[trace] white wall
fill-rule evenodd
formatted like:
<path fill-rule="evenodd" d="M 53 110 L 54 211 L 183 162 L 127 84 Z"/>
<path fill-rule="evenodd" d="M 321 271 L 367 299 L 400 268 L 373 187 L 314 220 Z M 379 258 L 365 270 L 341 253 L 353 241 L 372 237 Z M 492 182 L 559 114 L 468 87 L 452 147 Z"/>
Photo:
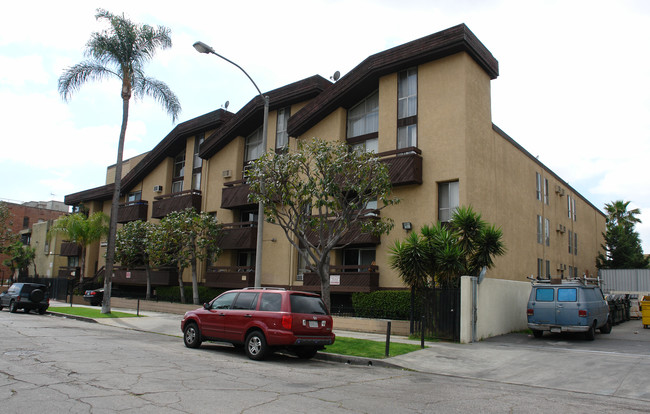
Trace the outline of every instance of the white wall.
<path fill-rule="evenodd" d="M 526 306 L 532 285 L 528 282 L 486 278 L 478 286 L 477 316 L 476 339 L 479 340 L 527 328 Z M 472 342 L 472 322 L 473 304 L 472 277 L 464 276 L 461 280 L 461 332 L 460 339 L 462 343 Z"/>

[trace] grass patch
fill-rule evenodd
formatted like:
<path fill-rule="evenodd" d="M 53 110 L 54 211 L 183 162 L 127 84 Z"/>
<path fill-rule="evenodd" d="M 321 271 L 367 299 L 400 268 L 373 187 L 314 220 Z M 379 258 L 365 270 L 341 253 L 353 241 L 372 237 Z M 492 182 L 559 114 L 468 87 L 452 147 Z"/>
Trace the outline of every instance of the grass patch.
<path fill-rule="evenodd" d="M 326 346 L 325 352 L 344 355 L 361 357 L 379 359 L 385 358 L 385 342 L 375 341 L 337 336 L 334 344 Z M 389 356 L 392 357 L 416 351 L 421 349 L 419 345 L 390 342 Z"/>
<path fill-rule="evenodd" d="M 109 314 L 102 314 L 100 309 L 95 308 L 79 307 L 51 307 L 47 309 L 53 312 L 96 319 L 97 318 L 116 318 L 133 317 L 137 317 L 136 314 L 121 312 L 117 312 L 113 311 Z"/>

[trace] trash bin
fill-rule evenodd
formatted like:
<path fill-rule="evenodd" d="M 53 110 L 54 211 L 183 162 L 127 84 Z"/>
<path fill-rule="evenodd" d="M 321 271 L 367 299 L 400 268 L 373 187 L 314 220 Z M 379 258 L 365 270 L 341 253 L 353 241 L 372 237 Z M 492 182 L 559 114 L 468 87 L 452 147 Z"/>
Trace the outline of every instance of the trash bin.
<path fill-rule="evenodd" d="M 642 323 L 644 328 L 650 328 L 650 296 L 644 296 L 640 304 L 642 316 Z"/>

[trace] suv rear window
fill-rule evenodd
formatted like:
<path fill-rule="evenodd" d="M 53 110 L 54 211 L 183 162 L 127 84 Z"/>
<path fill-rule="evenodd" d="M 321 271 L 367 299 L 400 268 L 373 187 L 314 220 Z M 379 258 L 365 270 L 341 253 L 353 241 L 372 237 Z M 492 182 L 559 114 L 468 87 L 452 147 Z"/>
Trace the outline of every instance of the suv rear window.
<path fill-rule="evenodd" d="M 325 305 L 319 297 L 311 296 L 307 296 L 294 294 L 290 296 L 291 310 L 293 313 L 312 314 L 317 314 L 324 315 L 328 314 Z"/>
<path fill-rule="evenodd" d="M 537 288 L 536 291 L 536 298 L 535 296 L 536 301 L 549 302 L 553 301 L 554 297 L 554 289 L 552 288 Z"/>
<path fill-rule="evenodd" d="M 264 311 L 277 312 L 281 311 L 282 295 L 278 293 L 271 293 L 263 292 L 260 307 L 260 311 Z"/>
<path fill-rule="evenodd" d="M 573 302 L 577 301 L 577 289 L 575 288 L 559 288 L 558 291 L 558 299 L 556 299 L 560 302 Z"/>

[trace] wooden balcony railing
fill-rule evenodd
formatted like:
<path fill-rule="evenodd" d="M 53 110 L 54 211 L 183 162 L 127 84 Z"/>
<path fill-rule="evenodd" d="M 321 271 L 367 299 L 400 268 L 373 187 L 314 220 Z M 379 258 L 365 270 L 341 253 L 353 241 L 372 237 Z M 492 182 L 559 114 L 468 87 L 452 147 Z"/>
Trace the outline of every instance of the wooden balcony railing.
<path fill-rule="evenodd" d="M 218 245 L 222 250 L 237 249 L 256 249 L 257 233 L 257 222 L 238 222 L 236 223 L 227 223 L 222 226 L 222 233 L 218 239 Z"/>
<path fill-rule="evenodd" d="M 225 183 L 222 192 L 222 199 L 221 208 L 231 209 L 251 207 L 257 205 L 256 203 L 252 203 L 248 200 L 248 196 L 250 193 L 250 185 L 244 180 L 236 180 Z"/>
<path fill-rule="evenodd" d="M 381 161 L 387 164 L 392 185 L 397 186 L 415 184 L 422 184 L 422 161 L 421 150 L 416 147 L 410 147 L 386 152 L 377 154 Z"/>
<path fill-rule="evenodd" d="M 80 255 L 81 249 L 77 243 L 71 242 L 63 242 L 61 245 L 60 255 L 62 256 L 75 257 Z"/>
<path fill-rule="evenodd" d="M 144 268 L 127 269 L 125 268 L 115 268 L 112 283 L 118 285 L 142 286 L 146 286 L 146 272 Z M 174 286 L 178 285 L 178 272 L 176 268 L 162 268 L 158 269 L 151 269 L 151 282 L 152 286 Z"/>
<path fill-rule="evenodd" d="M 237 289 L 247 287 L 253 287 L 255 280 L 255 271 L 253 266 L 212 266 L 207 269 L 205 280 L 205 286 L 208 287 L 228 289 Z"/>
<path fill-rule="evenodd" d="M 201 191 L 197 190 L 188 190 L 180 192 L 155 197 L 152 207 L 152 218 L 162 218 L 174 211 L 181 211 L 192 206 L 196 211 L 201 211 L 201 206 L 202 198 Z"/>
<path fill-rule="evenodd" d="M 118 208 L 118 216 L 117 223 L 124 223 L 138 220 L 147 221 L 148 205 L 148 201 L 143 200 L 133 202 L 120 204 Z"/>
<path fill-rule="evenodd" d="M 337 266 L 331 265 L 330 272 L 331 292 L 371 292 L 379 289 L 379 274 L 377 265 L 355 266 Z M 321 291 L 321 284 L 319 276 L 313 272 L 309 272 L 303 274 L 303 284 L 302 289 L 306 291 Z"/>
<path fill-rule="evenodd" d="M 372 245 L 376 245 L 380 243 L 380 236 L 362 232 L 361 223 L 357 222 L 351 226 L 350 230 L 345 234 L 337 244 L 337 247 L 347 246 Z M 308 239 L 312 244 L 318 244 L 318 235 L 317 230 L 312 230 L 306 234 Z M 378 216 L 379 216 L 379 210 L 367 210 L 367 218 L 363 219 L 371 220 Z"/>

